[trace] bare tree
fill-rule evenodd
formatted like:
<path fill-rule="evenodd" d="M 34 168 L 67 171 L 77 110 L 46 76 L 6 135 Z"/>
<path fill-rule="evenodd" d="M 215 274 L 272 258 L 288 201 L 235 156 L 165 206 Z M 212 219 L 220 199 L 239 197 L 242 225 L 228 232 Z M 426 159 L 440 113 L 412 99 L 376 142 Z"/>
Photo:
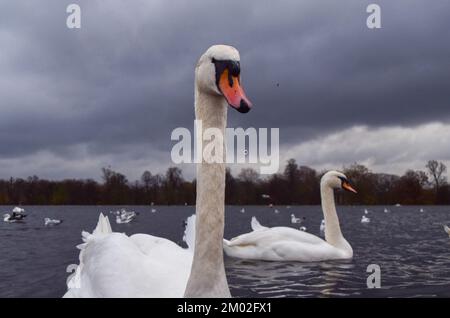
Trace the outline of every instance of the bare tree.
<path fill-rule="evenodd" d="M 426 165 L 427 170 L 428 168 L 428 173 L 429 173 L 433 180 L 436 192 L 437 192 L 442 185 L 446 183 L 446 178 L 443 174 L 446 172 L 447 168 L 445 164 L 441 162 L 439 162 L 435 160 L 429 160 Z"/>

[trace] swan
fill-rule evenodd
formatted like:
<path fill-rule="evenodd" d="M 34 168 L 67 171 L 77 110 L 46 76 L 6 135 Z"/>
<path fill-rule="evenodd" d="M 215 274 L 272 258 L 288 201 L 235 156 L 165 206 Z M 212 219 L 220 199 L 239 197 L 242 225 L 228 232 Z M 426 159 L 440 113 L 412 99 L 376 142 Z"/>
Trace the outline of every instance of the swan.
<path fill-rule="evenodd" d="M 361 223 L 370 223 L 370 218 L 369 218 L 364 215 L 363 215 L 361 219 Z"/>
<path fill-rule="evenodd" d="M 364 214 L 367 214 L 365 215 L 369 214 L 369 211 L 367 209 L 364 209 Z"/>
<path fill-rule="evenodd" d="M 155 213 L 158 211 L 156 209 L 152 208 L 151 211 L 151 213 Z"/>
<path fill-rule="evenodd" d="M 195 227 L 195 235 L 185 235 L 194 239 L 195 243 L 190 243 L 187 250 L 169 240 L 145 234 L 136 234 L 129 237 L 124 234 L 112 232 L 108 218 L 101 214 L 96 228 L 92 234 L 83 233 L 84 244 L 80 246 L 80 263 L 68 284 L 69 289 L 65 296 L 72 297 L 231 297 L 225 273 L 223 258 L 224 207 L 225 185 L 225 151 L 223 151 L 222 163 L 208 161 L 204 154 L 202 160 L 197 166 L 197 189 L 195 225 L 187 226 L 186 231 Z M 201 137 L 207 128 L 214 128 L 225 135 L 228 104 L 242 113 L 248 112 L 251 106 L 240 84 L 240 63 L 239 52 L 231 46 L 217 45 L 211 47 L 200 57 L 195 70 L 195 118 L 202 121 L 202 131 L 197 135 Z M 219 146 L 225 147 L 223 141 Z"/>
<path fill-rule="evenodd" d="M 450 228 L 446 225 L 444 225 L 444 230 L 449 236 L 450 238 Z"/>
<path fill-rule="evenodd" d="M 389 213 L 389 210 L 386 208 L 384 208 L 384 213 Z"/>
<path fill-rule="evenodd" d="M 279 212 L 278 208 L 277 210 L 276 208 L 274 211 L 275 214 L 278 214 Z"/>
<path fill-rule="evenodd" d="M 59 225 L 60 224 L 64 221 L 56 219 L 51 219 L 47 217 L 45 218 L 44 219 L 44 225 L 47 226 Z"/>
<path fill-rule="evenodd" d="M 422 208 L 420 208 L 419 211 L 420 213 L 424 213 L 426 211 Z"/>
<path fill-rule="evenodd" d="M 242 208 L 240 211 L 241 213 L 245 213 L 245 208 Z"/>
<path fill-rule="evenodd" d="M 243 234 L 230 240 L 224 240 L 224 247 L 225 253 L 229 256 L 238 258 L 258 260 L 277 261 L 296 261 L 307 262 L 337 259 L 347 259 L 352 258 L 353 254 L 352 248 L 342 235 L 336 210 L 333 190 L 341 188 L 356 193 L 348 181 L 347 177 L 342 173 L 335 171 L 329 171 L 321 178 L 321 199 L 325 222 L 325 240 L 311 234 L 288 227 L 274 227 L 270 228 L 260 225 L 254 217 L 251 224 L 253 231 L 249 233 Z"/>
<path fill-rule="evenodd" d="M 294 214 L 291 214 L 291 223 L 294 224 L 300 223 L 302 222 L 301 218 L 297 218 Z"/>

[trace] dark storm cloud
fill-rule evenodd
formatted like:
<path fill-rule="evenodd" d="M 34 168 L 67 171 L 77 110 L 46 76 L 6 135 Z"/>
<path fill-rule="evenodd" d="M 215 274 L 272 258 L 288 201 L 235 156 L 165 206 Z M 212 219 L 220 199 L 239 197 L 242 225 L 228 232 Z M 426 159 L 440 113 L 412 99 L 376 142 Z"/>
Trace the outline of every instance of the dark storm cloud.
<path fill-rule="evenodd" d="M 250 114 L 243 116 L 230 110 L 229 126 L 281 127 L 281 144 L 296 144 L 357 125 L 382 126 L 416 125 L 434 121 L 446 121 L 449 116 L 450 51 L 448 14 L 450 5 L 449 1 L 376 1 L 382 8 L 382 30 L 370 30 L 365 26 L 367 1 L 172 1 L 71 1 L 3 1 L 0 5 L 0 105 L 2 112 L 0 119 L 0 158 L 7 161 L 8 168 L 0 169 L 1 176 L 10 173 L 33 173 L 53 176 L 77 176 L 82 170 L 92 174 L 105 164 L 112 163 L 125 170 L 162 167 L 171 145 L 170 132 L 177 126 L 193 127 L 193 71 L 197 59 L 206 48 L 215 43 L 226 43 L 236 46 L 241 51 L 243 83 L 255 107 Z M 82 30 L 70 30 L 65 27 L 66 5 L 77 2 L 82 8 Z M 53 164 L 40 165 L 37 160 L 48 161 L 57 160 L 58 169 Z M 83 158 L 90 158 L 89 163 L 80 164 Z M 29 162 L 26 170 L 22 161 Z"/>

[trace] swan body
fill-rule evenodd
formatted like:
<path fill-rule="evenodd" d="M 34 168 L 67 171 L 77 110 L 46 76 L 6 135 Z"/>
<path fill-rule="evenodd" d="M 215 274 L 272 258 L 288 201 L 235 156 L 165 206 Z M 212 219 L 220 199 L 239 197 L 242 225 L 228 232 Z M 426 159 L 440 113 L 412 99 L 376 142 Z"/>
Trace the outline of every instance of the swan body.
<path fill-rule="evenodd" d="M 190 231 L 194 228 L 195 217 L 191 216 L 187 221 L 185 240 L 189 247 L 185 249 L 169 240 L 151 235 L 137 234 L 130 236 L 112 231 L 108 218 L 100 214 L 98 223 L 92 234 L 84 232 L 82 236 L 84 243 L 78 246 L 80 250 L 80 264 L 68 284 L 69 290 L 63 297 L 182 297 L 188 278 L 192 261 L 193 235 Z"/>
<path fill-rule="evenodd" d="M 426 211 L 422 208 L 420 208 L 419 211 L 420 213 L 424 213 Z"/>
<path fill-rule="evenodd" d="M 245 259 L 276 261 L 295 261 L 308 262 L 339 259 L 348 259 L 353 257 L 353 251 L 350 245 L 342 235 L 340 228 L 338 219 L 335 208 L 334 200 L 333 189 L 341 187 L 349 191 L 356 192 L 349 184 L 346 177 L 342 173 L 334 171 L 330 171 L 323 176 L 321 182 L 322 207 L 325 218 L 325 240 L 308 233 L 288 227 L 274 227 L 270 228 L 262 226 L 254 217 L 251 223 L 253 231 L 245 234 L 240 235 L 230 240 L 224 240 L 224 251 L 228 256 Z"/>
<path fill-rule="evenodd" d="M 189 248 L 185 249 L 167 239 L 145 234 L 137 234 L 130 236 L 124 234 L 112 232 L 108 218 L 101 214 L 96 228 L 92 234 L 84 232 L 82 236 L 84 243 L 80 245 L 80 261 L 76 271 L 69 282 L 65 297 L 231 297 L 225 273 L 223 258 L 224 205 L 225 189 L 225 151 L 222 163 L 208 162 L 203 158 L 197 166 L 197 183 L 196 216 L 188 220 L 185 235 Z M 225 131 L 228 105 L 243 113 L 248 112 L 251 106 L 240 85 L 240 72 L 239 53 L 235 48 L 223 45 L 211 46 L 200 58 L 195 69 L 195 118 L 202 121 L 202 131 L 197 136 L 203 136 L 204 131 L 209 128 L 218 129 L 225 137 Z M 199 140 L 206 147 L 210 143 Z M 195 235 L 190 234 L 195 227 Z M 225 149 L 225 142 L 220 145 Z"/>
<path fill-rule="evenodd" d="M 365 215 L 369 214 L 369 211 L 367 209 L 364 209 L 364 214 L 367 214 Z"/>
<path fill-rule="evenodd" d="M 370 223 L 370 218 L 369 218 L 364 215 L 363 215 L 361 219 L 361 223 Z"/>
<path fill-rule="evenodd" d="M 60 224 L 63 222 L 62 220 L 46 218 L 44 218 L 44 225 L 47 226 L 59 225 Z"/>
<path fill-rule="evenodd" d="M 384 213 L 389 213 L 389 210 L 386 208 L 384 208 Z"/>
<path fill-rule="evenodd" d="M 275 214 L 278 214 L 279 212 L 278 208 L 277 210 L 276 208 L 274 211 Z"/>
<path fill-rule="evenodd" d="M 241 213 L 245 213 L 245 208 L 242 208 L 240 211 Z"/>

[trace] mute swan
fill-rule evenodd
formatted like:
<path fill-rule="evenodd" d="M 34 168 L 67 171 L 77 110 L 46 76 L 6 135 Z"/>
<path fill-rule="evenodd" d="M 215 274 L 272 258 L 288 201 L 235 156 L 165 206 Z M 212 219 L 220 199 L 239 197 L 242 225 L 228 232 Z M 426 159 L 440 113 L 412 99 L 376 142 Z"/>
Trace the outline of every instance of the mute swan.
<path fill-rule="evenodd" d="M 304 262 L 319 261 L 335 259 L 348 259 L 353 257 L 353 251 L 350 245 L 342 235 L 337 214 L 336 212 L 333 189 L 341 188 L 351 192 L 357 193 L 350 185 L 345 175 L 336 171 L 329 171 L 321 178 L 321 195 L 322 205 L 325 221 L 325 241 L 317 236 L 288 227 L 278 227 L 268 228 L 260 225 L 254 217 L 252 220 L 252 226 L 253 232 L 247 233 L 234 238 L 230 241 L 224 240 L 224 247 L 225 253 L 229 256 L 238 258 L 274 261 L 300 261 Z"/>
<path fill-rule="evenodd" d="M 370 213 L 369 212 L 367 209 L 364 209 L 364 212 L 366 215 Z"/>
<path fill-rule="evenodd" d="M 195 227 L 195 248 L 185 249 L 166 239 L 144 234 L 137 234 L 129 237 L 123 234 L 112 232 L 107 218 L 100 215 L 99 222 L 93 234 L 83 233 L 85 243 L 81 245 L 80 264 L 68 284 L 69 289 L 65 296 L 70 297 L 184 297 L 230 297 L 223 260 L 224 205 L 225 187 L 225 163 L 207 163 L 206 158 L 202 158 L 202 162 L 197 165 L 197 175 L 196 226 L 187 226 L 187 229 Z M 202 120 L 202 130 L 199 134 L 201 137 L 207 128 L 215 128 L 225 136 L 227 104 L 243 113 L 249 112 L 251 106 L 240 84 L 240 60 L 238 51 L 231 46 L 217 45 L 209 48 L 200 58 L 195 71 L 195 109 L 196 119 Z M 225 162 L 225 151 L 223 151 L 223 162 Z"/>
<path fill-rule="evenodd" d="M 389 210 L 386 208 L 384 208 L 384 213 L 389 213 Z"/>
<path fill-rule="evenodd" d="M 422 208 L 420 208 L 419 211 L 420 213 L 424 213 L 426 211 Z"/>
<path fill-rule="evenodd" d="M 450 228 L 446 225 L 444 225 L 444 230 L 449 236 L 450 238 Z"/>
<path fill-rule="evenodd" d="M 363 215 L 361 219 L 361 223 L 370 223 L 370 218 L 369 218 L 364 215 Z"/>

